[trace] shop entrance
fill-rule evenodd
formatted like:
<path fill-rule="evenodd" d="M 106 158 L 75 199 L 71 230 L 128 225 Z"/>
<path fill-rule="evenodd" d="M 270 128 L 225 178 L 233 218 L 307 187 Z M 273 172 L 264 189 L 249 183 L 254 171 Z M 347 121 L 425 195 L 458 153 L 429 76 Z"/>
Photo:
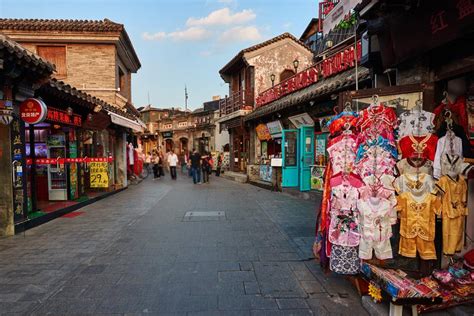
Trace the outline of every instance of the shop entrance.
<path fill-rule="evenodd" d="M 181 138 L 180 139 L 180 154 L 184 154 L 188 152 L 188 139 L 183 137 Z"/>
<path fill-rule="evenodd" d="M 236 134 L 233 139 L 233 153 L 234 165 L 233 163 L 234 168 L 233 168 L 235 172 L 243 172 L 245 167 L 244 165 L 245 163 L 245 152 L 244 135 L 242 134 Z"/>
<path fill-rule="evenodd" d="M 282 137 L 282 187 L 297 187 L 299 178 L 298 169 L 298 134 L 298 130 L 283 130 Z"/>
<path fill-rule="evenodd" d="M 282 187 L 299 187 L 300 191 L 309 191 L 311 188 L 311 166 L 313 165 L 314 157 L 314 127 L 310 126 L 303 126 L 298 129 L 287 130 L 283 130 L 282 137 Z"/>
<path fill-rule="evenodd" d="M 174 143 L 172 139 L 166 139 L 165 142 L 165 148 L 166 152 L 168 152 L 172 150 L 173 150 L 174 146 Z"/>

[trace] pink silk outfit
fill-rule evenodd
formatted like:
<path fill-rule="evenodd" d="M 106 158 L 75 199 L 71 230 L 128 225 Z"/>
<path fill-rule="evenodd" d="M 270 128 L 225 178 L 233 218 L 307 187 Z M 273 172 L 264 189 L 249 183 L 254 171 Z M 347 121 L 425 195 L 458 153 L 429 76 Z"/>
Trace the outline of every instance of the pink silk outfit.
<path fill-rule="evenodd" d="M 358 220 L 357 201 L 359 197 L 358 189 L 349 185 L 340 185 L 332 188 L 331 209 L 331 217 L 329 229 L 329 241 L 334 244 L 342 246 L 357 246 L 359 243 L 360 237 L 358 225 Z"/>
<path fill-rule="evenodd" d="M 373 251 L 378 259 L 383 260 L 393 258 L 392 250 L 389 239 L 392 235 L 392 226 L 397 220 L 395 191 L 392 184 L 394 180 L 393 173 L 397 155 L 394 130 L 397 126 L 397 117 L 394 109 L 380 105 L 370 107 L 362 111 L 359 117 L 358 124 L 360 131 L 357 140 L 357 159 L 354 170 L 363 179 L 365 186 L 359 188 L 359 199 L 357 205 L 359 216 L 359 225 L 361 238 L 359 244 L 359 258 L 367 260 L 372 259 Z"/>

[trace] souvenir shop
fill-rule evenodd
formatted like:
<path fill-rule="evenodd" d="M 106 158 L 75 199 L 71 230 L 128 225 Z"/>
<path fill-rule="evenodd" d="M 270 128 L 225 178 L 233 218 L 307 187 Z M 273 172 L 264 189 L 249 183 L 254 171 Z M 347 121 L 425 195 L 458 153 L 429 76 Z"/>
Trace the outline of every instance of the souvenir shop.
<path fill-rule="evenodd" d="M 473 197 L 469 195 L 468 184 L 472 193 L 473 155 L 468 123 L 469 90 L 462 91 L 449 88 L 436 106 L 431 102 L 437 99 L 427 84 L 401 86 L 349 92 L 340 95 L 345 106 L 326 123 L 329 133 L 327 148 L 329 163 L 325 171 L 323 196 L 317 222 L 317 233 L 314 252 L 321 265 L 334 273 L 347 276 L 356 284 L 361 294 L 370 294 L 375 301 L 390 301 L 390 315 L 401 315 L 404 304 L 411 306 L 414 314 L 474 301 L 473 211 Z M 448 89 L 449 81 L 438 84 Z M 467 86 L 472 78 L 465 77 Z"/>
<path fill-rule="evenodd" d="M 13 142 L 13 152 L 24 153 L 26 168 L 20 173 L 14 173 L 14 187 L 22 187 L 25 202 L 20 205 L 15 220 L 20 229 L 31 227 L 67 213 L 82 206 L 119 190 L 126 186 L 126 167 L 134 164 L 128 160 L 126 165 L 125 131 L 124 123 L 119 120 L 132 120 L 122 116 L 108 104 L 99 100 L 89 101 L 91 97 L 70 87 L 64 83 L 53 80 L 36 91 L 37 97 L 27 99 L 19 105 L 19 120 L 15 122 L 13 138 L 21 141 L 17 143 Z"/>
<path fill-rule="evenodd" d="M 354 68 L 354 44 L 352 43 L 329 54 L 322 60 L 309 68 L 302 71 L 261 94 L 257 99 L 257 109 L 243 118 L 255 132 L 255 165 L 261 169 L 268 170 L 271 166 L 274 174 L 277 170 L 282 176 L 277 180 L 273 176 L 273 182 L 277 181 L 277 187 L 286 190 L 311 191 L 309 190 L 322 191 L 323 185 L 323 175 L 327 163 L 326 146 L 328 134 L 326 123 L 332 116 L 333 110 L 340 102 L 338 93 L 351 89 L 358 85 L 361 89 L 370 86 L 370 75 L 368 69 L 364 67 Z M 272 152 L 271 143 L 281 145 L 281 149 Z M 326 73 L 318 78 L 317 73 Z M 360 41 L 356 44 L 360 52 Z M 273 160 L 269 155 L 274 155 Z M 279 137 L 272 136 L 273 133 Z"/>

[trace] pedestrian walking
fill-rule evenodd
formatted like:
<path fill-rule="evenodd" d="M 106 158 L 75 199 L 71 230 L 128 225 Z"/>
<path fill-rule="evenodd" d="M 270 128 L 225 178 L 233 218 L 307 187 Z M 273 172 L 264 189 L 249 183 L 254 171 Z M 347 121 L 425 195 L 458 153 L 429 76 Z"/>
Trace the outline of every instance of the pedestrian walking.
<path fill-rule="evenodd" d="M 201 157 L 199 153 L 193 148 L 193 151 L 191 157 L 190 155 L 191 167 L 191 171 L 193 179 L 193 183 L 196 184 L 200 184 L 201 178 L 200 180 L 201 174 Z"/>
<path fill-rule="evenodd" d="M 162 152 L 159 152 L 158 155 L 158 172 L 159 176 L 158 177 L 164 176 L 164 167 L 163 169 L 164 160 Z"/>
<path fill-rule="evenodd" d="M 222 153 L 218 153 L 217 158 L 216 175 L 216 176 L 220 176 L 222 165 Z"/>
<path fill-rule="evenodd" d="M 146 170 L 149 170 L 151 164 L 152 156 L 150 152 L 147 152 L 145 156 L 144 162 L 144 166 Z"/>
<path fill-rule="evenodd" d="M 177 178 L 177 174 L 176 170 L 178 162 L 178 157 L 174 151 L 170 151 L 170 152 L 168 155 L 167 161 L 170 169 L 171 178 L 174 180 L 178 179 Z"/>
<path fill-rule="evenodd" d="M 205 154 L 202 158 L 202 164 L 201 162 L 202 168 L 202 173 L 203 183 L 209 183 L 210 164 L 210 158 L 208 154 Z"/>
<path fill-rule="evenodd" d="M 181 172 L 182 174 L 186 174 L 187 169 L 188 155 L 187 153 L 183 153 L 181 157 Z"/>
<path fill-rule="evenodd" d="M 154 152 L 153 151 L 153 155 L 151 160 L 153 164 L 153 169 L 154 179 L 158 179 L 160 176 L 159 168 L 159 164 L 160 158 L 158 153 Z"/>

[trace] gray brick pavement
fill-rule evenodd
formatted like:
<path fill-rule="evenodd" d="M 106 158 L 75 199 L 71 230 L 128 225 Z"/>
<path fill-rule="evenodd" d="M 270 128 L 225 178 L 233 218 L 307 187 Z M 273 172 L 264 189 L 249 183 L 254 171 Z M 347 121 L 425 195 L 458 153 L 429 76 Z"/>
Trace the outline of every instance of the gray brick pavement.
<path fill-rule="evenodd" d="M 86 213 L 74 218 L 61 218 L 26 232 L 26 236 L 20 235 L 0 240 L 0 314 L 69 315 L 75 314 L 166 315 L 334 315 L 339 314 L 366 315 L 356 292 L 343 278 L 323 274 L 314 261 L 309 260 L 313 240 L 316 204 L 251 186 L 212 177 L 211 184 L 195 186 L 190 179 L 181 177 L 175 182 L 165 179 L 158 181 L 145 181 L 118 194 L 81 209 Z M 184 220 L 185 212 L 208 212 L 226 212 L 217 220 L 206 217 Z"/>

